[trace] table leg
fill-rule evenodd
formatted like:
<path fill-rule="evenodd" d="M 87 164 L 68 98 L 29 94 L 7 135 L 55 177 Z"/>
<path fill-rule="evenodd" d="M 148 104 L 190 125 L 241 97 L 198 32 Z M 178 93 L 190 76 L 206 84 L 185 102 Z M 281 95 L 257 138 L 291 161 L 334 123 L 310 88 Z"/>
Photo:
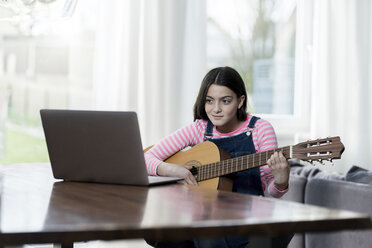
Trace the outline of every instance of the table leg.
<path fill-rule="evenodd" d="M 250 239 L 250 247 L 255 248 L 271 248 L 272 242 L 271 238 L 264 236 L 251 236 Z"/>

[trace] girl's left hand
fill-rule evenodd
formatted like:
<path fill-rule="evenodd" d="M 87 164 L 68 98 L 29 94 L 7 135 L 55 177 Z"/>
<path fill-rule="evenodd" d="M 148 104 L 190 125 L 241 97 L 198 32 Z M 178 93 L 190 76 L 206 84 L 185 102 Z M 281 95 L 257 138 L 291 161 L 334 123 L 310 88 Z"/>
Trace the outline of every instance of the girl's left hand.
<path fill-rule="evenodd" d="M 289 179 L 290 167 L 289 163 L 288 163 L 286 158 L 284 156 L 281 151 L 280 152 L 276 152 L 268 159 L 267 163 L 271 171 L 274 178 L 275 187 L 280 190 L 283 190 L 288 188 Z"/>

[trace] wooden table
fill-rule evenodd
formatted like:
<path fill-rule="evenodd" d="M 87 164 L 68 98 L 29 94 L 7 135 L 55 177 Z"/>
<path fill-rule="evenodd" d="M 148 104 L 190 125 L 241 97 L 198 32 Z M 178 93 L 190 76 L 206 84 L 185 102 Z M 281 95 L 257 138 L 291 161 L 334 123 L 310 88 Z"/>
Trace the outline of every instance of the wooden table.
<path fill-rule="evenodd" d="M 0 182 L 1 201 L 0 216 L 0 246 L 39 243 L 58 243 L 65 247 L 72 247 L 74 242 L 80 241 L 146 238 L 160 240 L 181 240 L 199 237 L 223 236 L 227 234 L 257 236 L 272 236 L 297 232 L 314 231 L 318 232 L 351 229 L 362 229 L 371 228 L 370 216 L 346 211 L 340 211 L 273 199 L 205 189 L 199 187 L 176 184 L 163 186 L 147 187 L 69 182 L 59 182 L 53 178 L 49 164 L 15 164 L 17 165 L 1 165 Z"/>

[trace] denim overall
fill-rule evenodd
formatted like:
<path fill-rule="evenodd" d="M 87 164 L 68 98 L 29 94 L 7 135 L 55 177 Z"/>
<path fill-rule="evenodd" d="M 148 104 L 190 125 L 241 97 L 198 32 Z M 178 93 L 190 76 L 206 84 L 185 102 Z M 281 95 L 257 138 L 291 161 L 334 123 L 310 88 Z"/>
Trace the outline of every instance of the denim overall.
<path fill-rule="evenodd" d="M 208 121 L 207 128 L 205 134 L 205 139 L 214 143 L 220 148 L 228 153 L 232 158 L 239 157 L 244 155 L 256 153 L 255 147 L 252 139 L 251 130 L 254 128 L 256 121 L 260 118 L 253 116 L 250 121 L 248 125 L 248 133 L 242 133 L 238 135 L 224 138 L 216 139 L 211 138 L 213 135 L 213 126 L 212 122 Z M 245 193 L 255 195 L 264 195 L 260 175 L 259 167 L 251 168 L 251 169 L 235 173 L 230 176 L 234 181 L 233 188 L 233 192 Z"/>
<path fill-rule="evenodd" d="M 260 118 L 253 116 L 248 125 L 248 132 L 239 134 L 240 135 L 217 139 L 213 139 L 213 126 L 212 122 L 208 121 L 207 127 L 204 138 L 205 141 L 210 141 L 214 143 L 223 150 L 229 153 L 231 157 L 237 157 L 249 154 L 256 153 L 256 152 L 252 137 L 252 129 L 254 129 L 256 121 Z M 207 239 L 197 239 L 178 242 L 147 242 L 154 247 L 165 248 L 188 248 L 192 247 L 199 248 L 229 248 L 246 247 L 249 243 L 249 237 L 229 236 L 228 237 Z M 236 192 L 257 195 L 264 195 L 260 175 L 259 167 L 251 168 L 251 169 L 235 173 L 228 176 L 233 179 L 233 191 Z"/>
<path fill-rule="evenodd" d="M 229 153 L 232 158 L 255 153 L 256 153 L 255 147 L 253 141 L 251 131 L 255 126 L 256 121 L 260 118 L 253 116 L 248 125 L 248 132 L 239 134 L 239 135 L 224 138 L 214 139 L 212 138 L 213 134 L 213 126 L 212 122 L 208 121 L 207 128 L 205 134 L 205 139 L 214 143 L 223 150 Z M 245 193 L 255 195 L 264 195 L 260 175 L 259 167 L 251 168 L 251 169 L 235 173 L 229 176 L 233 181 L 233 192 Z M 202 239 L 194 240 L 195 246 L 200 248 L 205 247 L 225 248 L 229 247 L 244 247 L 249 244 L 249 237 L 237 237 L 230 237 L 210 239 Z"/>

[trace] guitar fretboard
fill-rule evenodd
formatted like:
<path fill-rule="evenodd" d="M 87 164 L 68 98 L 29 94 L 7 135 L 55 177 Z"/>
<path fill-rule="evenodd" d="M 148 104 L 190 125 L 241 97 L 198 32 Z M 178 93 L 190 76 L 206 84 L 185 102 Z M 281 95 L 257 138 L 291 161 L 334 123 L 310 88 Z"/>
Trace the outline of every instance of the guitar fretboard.
<path fill-rule="evenodd" d="M 286 147 L 280 148 L 259 153 L 251 154 L 234 158 L 229 159 L 213 163 L 202 165 L 197 167 L 197 171 L 196 178 L 197 181 L 202 181 L 221 176 L 233 173 L 264 165 L 274 152 L 278 151 L 282 151 L 283 155 L 288 159 L 291 158 L 291 145 Z"/>

